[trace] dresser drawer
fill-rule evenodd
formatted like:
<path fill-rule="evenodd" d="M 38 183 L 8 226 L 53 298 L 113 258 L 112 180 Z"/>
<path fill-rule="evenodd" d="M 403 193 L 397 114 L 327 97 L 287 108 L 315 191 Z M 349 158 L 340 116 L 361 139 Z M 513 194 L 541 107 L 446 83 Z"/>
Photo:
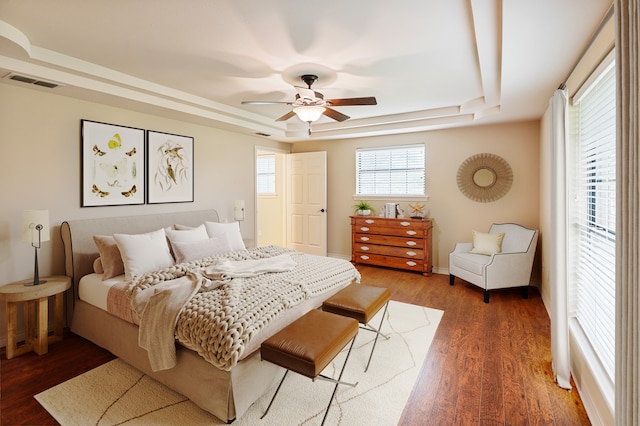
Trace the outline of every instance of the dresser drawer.
<path fill-rule="evenodd" d="M 382 228 L 391 228 L 418 229 L 422 229 L 424 225 L 422 220 L 408 219 L 385 218 L 373 217 L 354 217 L 354 224 L 357 226 L 371 227 Z"/>
<path fill-rule="evenodd" d="M 359 263 L 390 267 L 394 268 L 411 270 L 419 272 L 423 272 L 423 262 L 417 259 L 415 260 L 389 256 L 363 253 L 356 253 L 356 262 Z"/>
<path fill-rule="evenodd" d="M 423 248 L 423 238 L 412 238 L 383 235 L 360 233 L 356 233 L 354 239 L 354 243 L 376 244 L 387 245 L 398 247 L 413 248 Z"/>
<path fill-rule="evenodd" d="M 357 253 L 372 254 L 377 254 L 397 257 L 401 257 L 409 259 L 417 259 L 422 260 L 424 257 L 424 253 L 422 249 L 405 248 L 371 244 L 356 244 L 355 249 Z"/>
<path fill-rule="evenodd" d="M 366 226 L 362 225 L 355 225 L 355 232 L 367 234 L 368 233 L 373 234 L 386 235 L 408 237 L 418 238 L 422 238 L 424 234 L 423 228 L 410 227 L 388 226 L 374 226 L 370 225 Z"/>

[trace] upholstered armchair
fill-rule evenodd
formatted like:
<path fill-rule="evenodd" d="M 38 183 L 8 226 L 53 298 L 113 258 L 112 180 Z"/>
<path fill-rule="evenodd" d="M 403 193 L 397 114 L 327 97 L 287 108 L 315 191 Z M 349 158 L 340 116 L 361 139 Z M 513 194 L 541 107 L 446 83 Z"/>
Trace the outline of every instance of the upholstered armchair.
<path fill-rule="evenodd" d="M 528 298 L 528 289 L 538 238 L 538 230 L 529 229 L 517 224 L 492 224 L 488 233 L 481 233 L 473 231 L 473 242 L 457 243 L 453 252 L 449 254 L 450 285 L 454 285 L 455 276 L 484 289 L 484 302 L 489 304 L 489 291 L 495 289 L 521 287 L 523 298 Z"/>

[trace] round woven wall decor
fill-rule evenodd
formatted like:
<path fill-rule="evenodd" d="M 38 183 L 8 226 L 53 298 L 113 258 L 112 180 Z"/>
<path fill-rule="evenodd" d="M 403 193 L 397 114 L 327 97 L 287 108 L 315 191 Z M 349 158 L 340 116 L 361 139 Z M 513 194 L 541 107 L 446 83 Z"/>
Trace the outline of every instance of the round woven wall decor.
<path fill-rule="evenodd" d="M 496 155 L 488 153 L 481 153 L 468 158 L 459 166 L 457 174 L 457 183 L 460 190 L 467 198 L 479 202 L 491 202 L 499 199 L 505 195 L 511 187 L 513 179 L 513 174 L 510 165 L 502 158 Z"/>

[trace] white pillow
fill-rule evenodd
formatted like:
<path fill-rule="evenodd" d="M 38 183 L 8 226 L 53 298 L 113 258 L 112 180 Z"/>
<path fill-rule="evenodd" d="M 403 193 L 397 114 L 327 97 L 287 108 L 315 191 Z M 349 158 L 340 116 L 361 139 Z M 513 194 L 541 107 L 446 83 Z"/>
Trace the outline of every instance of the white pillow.
<path fill-rule="evenodd" d="M 470 252 L 472 253 L 488 255 L 492 255 L 496 253 L 501 253 L 501 247 L 502 243 L 505 233 L 496 233 L 492 234 L 488 233 L 481 233 L 473 230 L 473 246 Z"/>
<path fill-rule="evenodd" d="M 213 222 L 204 222 L 208 234 L 211 238 L 226 234 L 229 239 L 229 243 L 233 251 L 241 250 L 245 250 L 246 248 L 243 241 L 238 222 L 223 223 Z"/>
<path fill-rule="evenodd" d="M 201 259 L 216 254 L 224 253 L 232 251 L 227 234 L 222 234 L 222 235 L 204 240 L 192 242 L 176 242 L 172 244 L 177 263 L 189 262 L 195 260 Z"/>
<path fill-rule="evenodd" d="M 148 233 L 131 235 L 127 234 L 113 234 L 120 251 L 124 265 L 126 279 L 132 278 L 133 276 L 155 271 L 169 267 L 174 263 L 167 243 L 166 234 L 164 228 Z"/>
<path fill-rule="evenodd" d="M 200 226 L 193 228 L 176 230 L 169 228 L 165 228 L 166 233 L 168 238 L 170 242 L 191 242 L 205 240 L 209 238 L 207 231 L 204 224 L 201 224 Z"/>

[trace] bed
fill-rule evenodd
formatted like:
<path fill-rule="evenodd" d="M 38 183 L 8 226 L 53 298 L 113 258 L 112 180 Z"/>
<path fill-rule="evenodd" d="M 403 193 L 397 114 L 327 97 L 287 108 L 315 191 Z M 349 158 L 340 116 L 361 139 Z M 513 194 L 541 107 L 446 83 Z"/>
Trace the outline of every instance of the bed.
<path fill-rule="evenodd" d="M 235 290 L 254 285 L 250 292 L 252 298 L 258 298 L 260 285 L 251 284 L 256 277 L 240 274 L 238 278 L 225 278 L 201 281 L 212 288 L 197 287 L 177 319 L 176 334 L 177 340 L 173 341 L 175 365 L 159 369 L 150 355 L 153 351 L 141 348 L 138 341 L 145 324 L 139 324 L 140 312 L 145 313 L 151 309 L 135 311 L 131 318 L 108 311 L 105 304 L 110 280 L 101 280 L 95 265 L 100 253 L 94 240 L 95 235 L 136 235 L 169 228 L 191 229 L 220 221 L 215 210 L 182 212 L 123 217 L 64 221 L 60 227 L 65 250 L 65 269 L 73 284 L 68 300 L 71 331 L 108 350 L 121 359 L 186 397 L 205 410 L 228 423 L 239 417 L 279 379 L 282 368 L 260 360 L 259 343 L 307 312 L 320 306 L 323 301 L 359 278 L 358 272 L 348 261 L 314 256 L 272 246 L 234 250 L 176 264 L 157 272 L 135 275 L 127 281 L 126 295 L 132 299 L 151 286 L 172 282 L 174 278 L 198 277 L 218 264 L 242 265 L 237 260 L 253 261 L 268 265 L 277 263 L 275 259 L 283 257 L 295 261 L 296 267 L 290 265 L 286 271 L 268 273 L 270 284 L 281 283 L 282 288 L 301 287 L 305 297 L 296 296 L 295 301 L 287 299 L 272 318 L 259 322 L 260 326 L 252 328 L 250 339 L 231 355 L 227 353 L 219 359 L 203 350 L 193 347 L 188 339 L 189 331 L 183 331 L 193 320 L 184 318 L 187 314 L 192 315 L 194 310 L 186 307 L 202 304 L 198 298 L 214 297 L 214 294 L 245 294 Z M 307 283 L 303 275 L 299 278 L 293 278 L 300 268 L 310 272 L 309 265 L 323 265 L 320 269 L 313 269 L 314 283 Z M 226 311 L 236 305 L 242 306 L 243 312 L 248 310 L 235 295 L 235 302 L 216 309 Z M 113 279 L 121 283 L 125 279 L 121 276 Z M 274 301 L 263 301 L 271 307 Z"/>

